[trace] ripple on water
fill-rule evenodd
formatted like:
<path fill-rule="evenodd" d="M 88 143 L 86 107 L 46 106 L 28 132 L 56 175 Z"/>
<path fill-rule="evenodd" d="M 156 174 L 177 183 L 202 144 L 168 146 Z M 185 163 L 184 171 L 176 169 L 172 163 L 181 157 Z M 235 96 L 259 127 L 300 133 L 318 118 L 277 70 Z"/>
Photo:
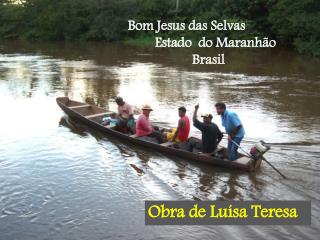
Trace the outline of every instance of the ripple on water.
<path fill-rule="evenodd" d="M 0 54 L 0 97 L 5 114 L 0 129 L 0 228 L 3 239 L 20 239 L 23 231 L 25 239 L 179 239 L 209 239 L 213 238 L 240 239 L 255 238 L 314 239 L 318 232 L 319 216 L 314 213 L 319 212 L 319 163 L 318 158 L 319 114 L 316 103 L 319 96 L 317 81 L 305 79 L 303 74 L 288 76 L 261 75 L 254 73 L 243 73 L 195 72 L 188 68 L 178 68 L 154 61 L 157 57 L 140 62 L 116 58 L 117 62 L 104 62 L 99 59 L 85 59 L 85 51 L 81 51 L 81 58 L 67 57 L 71 60 L 37 54 Z M 266 156 L 278 168 L 291 178 L 284 180 L 265 164 L 258 173 L 250 174 L 205 166 L 166 156 L 113 139 L 104 137 L 94 131 L 65 117 L 54 101 L 56 96 L 68 96 L 83 101 L 87 100 L 114 110 L 116 105 L 110 99 L 119 94 L 125 96 L 127 101 L 138 106 L 149 101 L 156 110 L 152 115 L 152 119 L 163 125 L 177 126 L 177 106 L 186 105 L 190 117 L 193 105 L 199 102 L 203 112 L 212 112 L 212 107 L 216 101 L 224 101 L 239 114 L 245 125 L 248 138 L 242 144 L 248 148 L 261 138 L 276 144 Z M 144 226 L 144 199 L 244 200 L 257 199 L 312 199 L 312 227 L 209 226 L 164 226 L 151 228 Z M 214 116 L 214 121 L 220 124 L 219 116 Z M 142 95 L 141 88 L 147 89 Z"/>

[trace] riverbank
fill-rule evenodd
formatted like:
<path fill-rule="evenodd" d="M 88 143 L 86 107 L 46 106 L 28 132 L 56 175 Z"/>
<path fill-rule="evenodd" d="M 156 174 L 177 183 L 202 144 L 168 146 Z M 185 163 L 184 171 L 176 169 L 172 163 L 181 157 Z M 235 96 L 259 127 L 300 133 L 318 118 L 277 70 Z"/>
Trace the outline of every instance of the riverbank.
<path fill-rule="evenodd" d="M 154 39 L 158 36 L 141 35 L 136 37 L 127 38 L 122 41 L 121 42 L 128 45 L 139 47 L 155 47 L 156 43 L 156 39 Z M 304 45 L 303 47 L 304 49 L 299 50 L 292 47 L 285 46 L 280 43 L 270 39 L 270 41 L 273 41 L 275 49 L 281 49 L 281 50 L 285 49 L 294 53 L 301 55 L 314 57 L 320 59 L 320 51 L 318 54 L 318 50 L 313 51 L 313 55 L 308 52 L 312 52 L 309 45 Z M 194 49 L 199 48 L 197 44 L 200 39 L 201 41 L 201 37 L 198 38 L 194 36 L 190 37 L 192 38 L 184 38 L 187 40 L 191 40 L 193 44 L 190 48 Z M 169 38 L 172 40 L 179 40 L 182 38 L 174 37 Z M 248 38 L 247 40 L 235 40 L 238 41 L 245 41 L 250 42 L 249 40 L 255 41 L 253 40 Z M 162 39 L 166 40 L 166 37 L 162 37 Z M 230 41 L 234 41 L 231 38 Z M 237 46 L 233 48 L 238 48 Z M 254 47 L 252 48 L 256 48 L 258 47 Z"/>
<path fill-rule="evenodd" d="M 15 1 L 4 0 L 0 4 L 0 36 L 5 39 L 51 40 L 78 41 L 94 41 L 117 42 L 132 38 L 129 42 L 141 45 L 149 45 L 149 41 L 137 36 L 137 32 L 128 31 L 128 20 L 133 19 L 138 22 L 145 23 L 155 23 L 159 19 L 166 23 L 188 23 L 195 19 L 198 23 L 208 23 L 214 20 L 220 22 L 225 21 L 234 24 L 245 23 L 245 29 L 240 31 L 200 31 L 204 35 L 211 38 L 218 34 L 235 39 L 241 39 L 265 36 L 277 40 L 279 45 L 294 49 L 299 53 L 320 56 L 320 41 L 318 27 L 320 6 L 317 1 L 293 1 L 285 0 L 271 1 L 267 0 L 255 1 L 245 0 L 240 2 L 236 0 L 227 1 L 223 0 L 211 1 L 207 0 L 201 1 L 180 1 L 178 5 L 173 0 L 155 1 L 142 1 L 130 0 L 124 1 L 112 0 L 103 2 L 96 0 L 88 1 L 76 0 L 54 1 L 49 0 Z M 166 33 L 172 37 L 180 36 L 182 32 L 187 38 L 191 31 L 173 31 L 169 29 Z M 148 34 L 152 32 L 148 31 L 144 32 Z"/>
<path fill-rule="evenodd" d="M 140 47 L 153 47 L 155 43 L 155 37 L 153 36 L 138 36 L 140 37 L 132 38 L 128 38 L 122 41 L 125 44 Z"/>

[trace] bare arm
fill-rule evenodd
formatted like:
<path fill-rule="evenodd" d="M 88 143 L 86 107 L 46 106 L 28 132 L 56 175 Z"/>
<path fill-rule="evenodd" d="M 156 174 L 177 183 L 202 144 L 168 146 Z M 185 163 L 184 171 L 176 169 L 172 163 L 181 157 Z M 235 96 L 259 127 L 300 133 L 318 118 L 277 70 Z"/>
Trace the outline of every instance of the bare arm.
<path fill-rule="evenodd" d="M 237 114 L 233 113 L 232 116 L 231 120 L 234 126 L 237 126 L 231 131 L 230 135 L 229 133 L 231 139 L 234 139 L 236 135 L 237 135 L 239 131 L 242 127 L 242 124 Z"/>
<path fill-rule="evenodd" d="M 238 125 L 240 126 L 235 127 L 232 132 L 231 134 L 230 132 L 230 135 L 231 139 L 235 139 L 234 138 L 242 127 L 242 125 Z"/>
<path fill-rule="evenodd" d="M 195 105 L 195 108 L 193 114 L 193 120 L 194 122 L 197 118 L 197 113 L 199 108 L 199 104 Z"/>
<path fill-rule="evenodd" d="M 177 137 L 180 130 L 185 126 L 185 122 L 180 119 L 178 123 L 177 129 L 172 139 L 173 143 L 175 141 L 176 137 Z"/>

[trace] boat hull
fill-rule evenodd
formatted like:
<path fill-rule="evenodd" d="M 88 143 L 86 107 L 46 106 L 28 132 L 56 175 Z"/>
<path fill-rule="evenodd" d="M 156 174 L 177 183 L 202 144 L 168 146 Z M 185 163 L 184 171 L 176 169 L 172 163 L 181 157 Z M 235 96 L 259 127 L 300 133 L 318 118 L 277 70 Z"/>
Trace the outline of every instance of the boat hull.
<path fill-rule="evenodd" d="M 84 108 L 88 107 L 93 109 L 92 112 L 98 112 L 98 116 L 101 112 L 101 114 L 107 110 L 98 107 L 70 100 L 69 98 L 65 97 L 61 97 L 56 99 L 57 103 L 62 110 L 71 118 L 81 122 L 86 125 L 104 134 L 112 136 L 123 140 L 123 141 L 149 148 L 153 149 L 160 152 L 186 159 L 197 162 L 234 169 L 239 169 L 247 171 L 254 171 L 260 167 L 261 160 L 255 161 L 251 159 L 248 159 L 240 161 L 241 159 L 234 161 L 216 159 L 209 154 L 197 153 L 193 153 L 185 150 L 181 150 L 173 147 L 165 146 L 155 143 L 143 140 L 139 138 L 133 137 L 123 133 L 115 130 L 111 128 L 108 128 L 91 118 L 86 117 L 82 112 L 77 111 L 77 109 Z M 241 157 L 245 159 L 245 156 Z"/>

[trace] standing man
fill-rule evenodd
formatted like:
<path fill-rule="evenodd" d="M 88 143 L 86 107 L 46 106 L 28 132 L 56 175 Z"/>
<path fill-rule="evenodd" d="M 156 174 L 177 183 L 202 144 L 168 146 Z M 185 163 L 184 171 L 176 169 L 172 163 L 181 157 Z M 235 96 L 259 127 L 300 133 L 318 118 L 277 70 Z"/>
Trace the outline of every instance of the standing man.
<path fill-rule="evenodd" d="M 194 148 L 196 148 L 200 147 L 202 152 L 205 153 L 211 153 L 215 151 L 217 147 L 223 136 L 223 135 L 216 124 L 212 122 L 212 118 L 213 118 L 211 114 L 206 114 L 202 116 L 204 122 L 200 122 L 197 118 L 197 113 L 200 105 L 196 105 L 194 110 L 193 117 L 193 124 L 196 128 L 200 130 L 202 134 L 202 140 L 200 146 L 195 142 L 190 142 L 190 151 L 193 151 Z"/>
<path fill-rule="evenodd" d="M 215 104 L 215 106 L 217 114 L 221 116 L 222 124 L 225 128 L 226 132 L 228 135 L 228 159 L 232 161 L 237 159 L 237 154 L 238 146 L 243 138 L 245 134 L 245 132 L 242 124 L 237 114 L 233 112 L 226 109 L 226 105 L 221 102 L 219 102 Z"/>
<path fill-rule="evenodd" d="M 133 114 L 133 110 L 132 106 L 124 101 L 122 97 L 116 97 L 116 99 L 115 100 L 118 106 L 118 127 L 122 130 L 128 131 L 133 134 L 135 133 L 135 124 Z"/>
<path fill-rule="evenodd" d="M 189 136 L 190 128 L 190 122 L 188 116 L 186 116 L 186 108 L 184 107 L 179 107 L 178 110 L 178 114 L 180 118 L 178 122 L 178 125 L 177 130 L 176 130 L 172 139 L 172 142 L 176 142 L 178 143 L 187 141 Z"/>

